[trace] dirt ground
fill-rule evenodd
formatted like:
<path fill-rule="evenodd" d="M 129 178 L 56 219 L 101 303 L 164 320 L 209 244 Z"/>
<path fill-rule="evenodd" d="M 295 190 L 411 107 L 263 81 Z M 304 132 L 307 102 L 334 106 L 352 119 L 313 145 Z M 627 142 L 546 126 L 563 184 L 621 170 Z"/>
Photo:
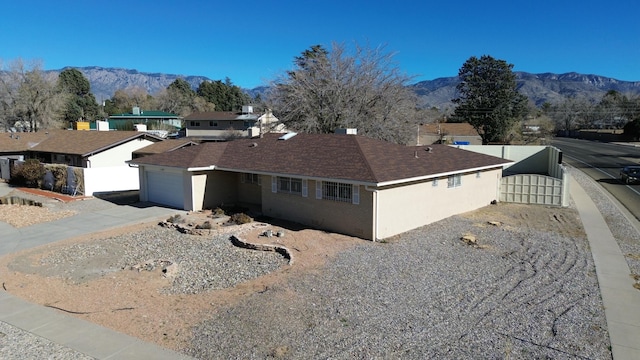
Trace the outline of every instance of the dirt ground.
<path fill-rule="evenodd" d="M 261 236 L 265 227 L 255 223 L 238 226 L 231 231 L 242 239 L 255 244 L 274 243 L 289 249 L 294 262 L 264 276 L 240 284 L 232 288 L 191 295 L 175 295 L 163 294 L 159 290 L 168 285 L 170 280 L 162 275 L 161 270 L 140 272 L 124 270 L 98 277 L 90 281 L 74 284 L 38 270 L 38 259 L 78 242 L 96 242 L 102 239 L 159 225 L 153 223 L 117 229 L 76 238 L 6 256 L 0 259 L 0 280 L 4 289 L 12 294 L 32 302 L 55 308 L 75 316 L 165 347 L 178 350 L 188 346 L 193 326 L 210 316 L 223 306 L 228 305 L 306 272 L 320 271 L 325 262 L 339 252 L 364 241 L 357 238 L 308 229 L 286 228 L 286 236 L 269 238 Z M 500 226 L 539 229 L 557 232 L 569 237 L 585 237 L 578 214 L 574 209 L 510 204 L 497 204 L 464 215 L 476 222 L 479 227 L 492 225 L 488 221 L 498 221 Z M 28 261 L 34 271 L 27 272 L 11 271 L 9 265 L 18 261 Z M 194 213 L 187 222 L 202 223 L 201 214 Z M 14 218 L 20 218 L 15 211 L 34 211 L 25 207 L 21 209 L 13 208 Z M 401 241 L 401 235 L 386 241 Z"/>

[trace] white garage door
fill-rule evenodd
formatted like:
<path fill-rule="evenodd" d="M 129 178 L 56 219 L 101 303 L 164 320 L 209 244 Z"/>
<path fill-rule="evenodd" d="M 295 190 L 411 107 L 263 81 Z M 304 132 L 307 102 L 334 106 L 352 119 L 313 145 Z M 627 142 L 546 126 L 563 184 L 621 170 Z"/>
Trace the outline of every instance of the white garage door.
<path fill-rule="evenodd" d="M 145 171 L 147 179 L 146 183 L 147 187 L 148 201 L 180 209 L 184 209 L 184 202 L 183 179 L 181 173 L 150 171 Z"/>

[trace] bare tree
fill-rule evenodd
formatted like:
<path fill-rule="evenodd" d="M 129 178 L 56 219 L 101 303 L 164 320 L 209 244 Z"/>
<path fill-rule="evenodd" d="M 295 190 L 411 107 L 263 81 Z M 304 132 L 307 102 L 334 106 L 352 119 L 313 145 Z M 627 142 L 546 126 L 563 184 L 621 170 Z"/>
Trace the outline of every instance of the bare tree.
<path fill-rule="evenodd" d="M 283 77 L 275 81 L 266 98 L 266 104 L 287 128 L 300 131 L 315 133 L 327 133 L 334 132 L 336 128 L 357 128 L 359 134 L 398 143 L 407 143 L 415 141 L 417 121 L 417 100 L 415 94 L 406 87 L 411 78 L 402 73 L 393 61 L 393 54 L 384 52 L 383 48 L 366 48 L 356 44 L 352 52 L 347 51 L 345 45 L 333 43 L 330 52 L 319 45 L 313 46 L 294 59 L 295 69 L 287 72 Z"/>
<path fill-rule="evenodd" d="M 588 100 L 584 98 L 568 97 L 563 102 L 550 106 L 546 111 L 547 115 L 552 119 L 555 124 L 557 130 L 564 131 L 570 131 L 582 128 L 588 128 L 594 119 L 594 105 Z"/>
<path fill-rule="evenodd" d="M 3 125 L 7 128 L 16 127 L 21 127 L 26 131 L 34 131 L 61 126 L 61 109 L 64 103 L 64 95 L 59 92 L 57 86 L 57 76 L 53 74 L 48 75 L 42 71 L 42 64 L 36 60 L 27 66 L 19 59 L 9 63 L 9 68 L 2 77 L 0 93 L 2 118 Z"/>

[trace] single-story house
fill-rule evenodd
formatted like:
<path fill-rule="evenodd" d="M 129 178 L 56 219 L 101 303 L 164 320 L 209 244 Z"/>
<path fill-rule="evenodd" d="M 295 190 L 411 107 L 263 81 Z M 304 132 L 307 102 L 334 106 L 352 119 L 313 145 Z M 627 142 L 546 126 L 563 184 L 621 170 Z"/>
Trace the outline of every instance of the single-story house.
<path fill-rule="evenodd" d="M 48 137 L 49 137 L 49 131 L 42 131 L 40 132 L 10 132 L 0 133 L 0 178 L 7 180 L 10 179 L 10 171 L 12 164 L 16 161 L 23 161 L 28 155 L 29 149 L 38 144 Z"/>
<path fill-rule="evenodd" d="M 482 145 L 482 139 L 476 130 L 468 123 L 431 123 L 419 126 L 418 133 L 418 145 L 443 144 L 466 145 Z"/>
<path fill-rule="evenodd" d="M 260 133 L 271 132 L 283 132 L 283 126 L 277 122 L 280 121 L 272 114 L 271 110 L 267 110 L 262 115 L 254 112 L 253 106 L 243 106 L 241 112 L 226 111 L 198 112 L 191 114 L 184 118 L 185 124 L 185 135 L 190 138 L 198 139 L 204 141 L 223 141 L 235 138 L 247 138 L 258 137 Z"/>
<path fill-rule="evenodd" d="M 260 138 L 208 143 L 135 159 L 128 163 L 139 168 L 141 199 L 185 210 L 196 210 L 234 204 L 259 208 L 263 215 L 292 221 L 313 227 L 373 240 L 383 239 L 442 219 L 453 215 L 483 207 L 498 199 L 503 166 L 511 164 L 508 160 L 442 145 L 420 146 L 404 146 L 356 135 L 286 133 L 288 134 L 266 134 Z"/>
<path fill-rule="evenodd" d="M 37 158 L 41 163 L 56 164 L 64 164 L 69 166 L 83 168 L 84 188 L 84 195 L 92 195 L 96 192 L 104 192 L 128 190 L 138 190 L 139 186 L 137 171 L 129 167 L 125 162 L 132 159 L 132 153 L 162 139 L 148 133 L 133 131 L 87 131 L 62 130 L 45 133 L 46 137 L 37 143 L 31 143 L 29 147 L 25 148 L 26 158 Z"/>

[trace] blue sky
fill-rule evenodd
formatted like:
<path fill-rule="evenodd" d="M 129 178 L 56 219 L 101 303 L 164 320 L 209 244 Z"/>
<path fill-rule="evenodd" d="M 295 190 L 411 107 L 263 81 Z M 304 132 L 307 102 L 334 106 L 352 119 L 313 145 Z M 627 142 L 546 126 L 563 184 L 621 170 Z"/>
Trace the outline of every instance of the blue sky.
<path fill-rule="evenodd" d="M 293 58 L 316 43 L 330 48 L 332 42 L 383 47 L 393 54 L 399 68 L 417 81 L 453 76 L 470 56 L 490 55 L 514 64 L 514 70 L 535 73 L 551 72 L 556 73 L 575 72 L 600 75 L 628 81 L 640 81 L 640 3 L 636 0 L 598 1 L 589 0 L 487 1 L 370 0 L 280 1 L 131 0 L 127 1 L 36 0 L 32 1 L 11 1 L 3 4 L 0 25 L 0 58 L 6 63 L 17 58 L 42 61 L 45 69 L 59 69 L 65 66 L 96 66 L 135 69 L 139 71 L 186 75 L 202 75 L 217 81 L 229 77 L 234 84 L 248 88 L 266 84 L 293 66 Z"/>

